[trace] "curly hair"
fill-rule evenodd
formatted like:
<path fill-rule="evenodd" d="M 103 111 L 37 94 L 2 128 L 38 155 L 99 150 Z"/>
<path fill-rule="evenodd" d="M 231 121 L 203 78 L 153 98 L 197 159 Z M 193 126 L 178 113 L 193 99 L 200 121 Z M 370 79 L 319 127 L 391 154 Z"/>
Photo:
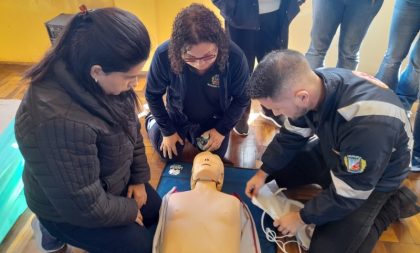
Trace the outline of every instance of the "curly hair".
<path fill-rule="evenodd" d="M 212 11 L 200 4 L 192 4 L 185 8 L 178 13 L 175 19 L 169 44 L 169 58 L 172 70 L 174 73 L 179 74 L 182 72 L 185 62 L 183 61 L 182 56 L 192 45 L 196 45 L 203 42 L 207 42 L 216 44 L 218 51 L 216 62 L 220 71 L 224 71 L 228 56 L 229 41 L 228 36 L 222 27 L 220 21 Z"/>

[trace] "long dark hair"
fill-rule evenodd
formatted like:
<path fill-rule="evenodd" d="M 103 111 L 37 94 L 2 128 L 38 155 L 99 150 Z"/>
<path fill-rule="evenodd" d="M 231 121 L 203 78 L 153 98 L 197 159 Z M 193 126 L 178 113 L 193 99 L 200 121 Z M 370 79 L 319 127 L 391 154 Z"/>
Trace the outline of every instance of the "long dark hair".
<path fill-rule="evenodd" d="M 192 4 L 185 8 L 178 13 L 175 19 L 169 44 L 169 55 L 172 71 L 177 74 L 181 73 L 185 63 L 182 58 L 182 55 L 187 51 L 189 46 L 195 45 L 204 42 L 215 43 L 218 49 L 218 55 L 216 61 L 220 71 L 224 71 L 228 57 L 229 40 L 227 34 L 223 29 L 219 20 L 214 13 L 203 5 L 199 4 Z"/>
<path fill-rule="evenodd" d="M 60 60 L 64 61 L 68 70 L 78 82 L 78 84 L 82 86 L 97 99 L 100 104 L 106 108 L 114 119 L 125 129 L 126 112 L 121 108 L 109 102 L 110 98 L 103 91 L 95 82 L 90 74 L 92 65 L 100 65 L 105 73 L 116 72 L 126 72 L 134 66 L 147 59 L 150 52 L 150 40 L 148 32 L 142 22 L 134 15 L 126 11 L 116 8 L 103 8 L 84 12 L 75 15 L 75 16 L 65 28 L 56 45 L 51 48 L 40 62 L 34 66 L 25 73 L 24 78 L 30 79 L 32 84 L 36 83 L 45 79 L 52 70 L 55 63 Z M 121 96 L 127 97 L 139 110 L 139 103 L 136 94 L 132 89 Z"/>

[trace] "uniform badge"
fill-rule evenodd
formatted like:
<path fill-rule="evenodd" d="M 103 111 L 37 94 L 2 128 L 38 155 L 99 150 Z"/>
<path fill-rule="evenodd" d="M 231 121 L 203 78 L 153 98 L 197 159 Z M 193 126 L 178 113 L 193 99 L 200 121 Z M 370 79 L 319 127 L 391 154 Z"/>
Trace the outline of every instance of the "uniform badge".
<path fill-rule="evenodd" d="M 217 74 L 211 77 L 211 83 L 208 83 L 208 86 L 215 88 L 219 88 L 220 87 L 220 83 L 219 74 Z"/>
<path fill-rule="evenodd" d="M 358 174 L 356 173 L 361 173 L 365 170 L 366 166 L 366 160 L 362 159 L 362 157 L 353 155 L 348 155 L 344 157 L 344 162 L 347 168 L 347 170 L 348 172 Z"/>

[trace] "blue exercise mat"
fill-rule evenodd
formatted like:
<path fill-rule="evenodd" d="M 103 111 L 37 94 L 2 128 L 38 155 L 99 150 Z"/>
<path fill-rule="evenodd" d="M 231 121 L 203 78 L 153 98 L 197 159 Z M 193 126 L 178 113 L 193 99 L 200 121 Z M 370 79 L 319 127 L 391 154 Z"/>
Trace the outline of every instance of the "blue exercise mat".
<path fill-rule="evenodd" d="M 276 245 L 268 241 L 261 229 L 261 220 L 262 210 L 252 204 L 249 198 L 245 194 L 245 186 L 247 181 L 255 174 L 256 170 L 230 167 L 225 167 L 224 181 L 223 185 L 222 192 L 230 194 L 237 194 L 248 206 L 253 216 L 256 225 L 261 246 L 261 252 L 266 253 L 276 253 Z M 186 191 L 191 189 L 190 186 L 191 171 L 192 165 L 188 163 L 173 163 L 171 162 L 166 164 L 158 185 L 157 190 L 158 194 L 162 197 L 176 185 L 177 191 Z M 176 168 L 183 168 L 179 170 Z"/>

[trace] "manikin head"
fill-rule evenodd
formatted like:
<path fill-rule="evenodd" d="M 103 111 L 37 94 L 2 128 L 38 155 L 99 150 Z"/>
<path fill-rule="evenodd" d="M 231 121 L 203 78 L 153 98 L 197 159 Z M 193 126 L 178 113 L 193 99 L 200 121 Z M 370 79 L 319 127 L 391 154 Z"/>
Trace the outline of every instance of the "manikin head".
<path fill-rule="evenodd" d="M 191 189 L 193 189 L 198 181 L 212 181 L 216 183 L 216 189 L 220 191 L 223 185 L 224 175 L 224 166 L 222 161 L 219 156 L 215 155 L 208 151 L 199 153 L 195 157 L 193 163 L 192 170 L 191 185 Z"/>

